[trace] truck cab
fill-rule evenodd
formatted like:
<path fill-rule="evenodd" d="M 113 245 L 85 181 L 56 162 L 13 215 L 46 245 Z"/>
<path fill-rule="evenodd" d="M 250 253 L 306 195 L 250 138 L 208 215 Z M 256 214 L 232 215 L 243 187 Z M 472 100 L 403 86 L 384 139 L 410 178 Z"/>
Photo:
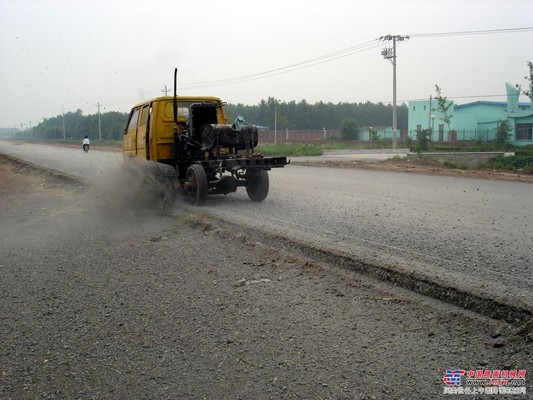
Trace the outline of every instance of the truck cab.
<path fill-rule="evenodd" d="M 174 118 L 173 101 L 173 96 L 165 96 L 156 98 L 146 102 L 135 105 L 131 111 L 124 131 L 123 148 L 123 155 L 125 159 L 133 157 L 169 164 L 173 164 L 174 160 L 172 153 L 174 141 L 174 129 L 176 125 Z M 192 138 L 196 141 L 199 137 L 198 129 L 193 128 L 209 124 L 223 124 L 227 122 L 224 112 L 222 101 L 216 97 L 184 97 L 180 96 L 177 100 L 177 122 L 180 126 L 180 130 L 187 130 L 187 126 L 193 125 Z M 194 103 L 194 118 L 191 122 L 190 109 Z"/>

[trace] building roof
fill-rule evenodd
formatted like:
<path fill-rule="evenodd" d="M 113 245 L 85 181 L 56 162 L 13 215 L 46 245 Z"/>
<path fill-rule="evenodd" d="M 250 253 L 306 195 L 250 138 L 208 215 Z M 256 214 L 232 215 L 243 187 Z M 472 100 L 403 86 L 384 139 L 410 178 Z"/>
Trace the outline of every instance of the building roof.
<path fill-rule="evenodd" d="M 493 106 L 501 107 L 506 108 L 507 106 L 507 102 L 491 101 L 475 101 L 477 102 L 472 102 L 459 105 L 455 105 L 454 109 L 469 107 L 478 105 Z M 528 102 L 522 102 L 517 105 L 520 107 L 531 107 L 531 104 Z"/>

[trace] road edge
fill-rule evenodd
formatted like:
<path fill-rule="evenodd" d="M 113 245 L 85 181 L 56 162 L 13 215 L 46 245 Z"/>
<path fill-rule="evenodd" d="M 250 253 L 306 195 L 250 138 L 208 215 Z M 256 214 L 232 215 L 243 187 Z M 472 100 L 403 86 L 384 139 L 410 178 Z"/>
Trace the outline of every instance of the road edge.
<path fill-rule="evenodd" d="M 89 180 L 85 178 L 73 175 L 50 168 L 41 166 L 28 161 L 9 154 L 4 153 L 0 152 L 0 162 L 2 159 L 16 166 L 17 166 L 30 168 L 46 174 L 53 178 L 61 180 L 68 184 L 82 185 L 84 187 L 92 186 Z"/>

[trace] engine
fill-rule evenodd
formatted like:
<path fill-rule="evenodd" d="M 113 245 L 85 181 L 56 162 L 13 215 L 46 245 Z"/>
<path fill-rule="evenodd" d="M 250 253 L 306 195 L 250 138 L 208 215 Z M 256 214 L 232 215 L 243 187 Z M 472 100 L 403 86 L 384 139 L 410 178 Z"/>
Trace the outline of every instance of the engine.
<path fill-rule="evenodd" d="M 252 149 L 258 145 L 258 130 L 256 126 L 252 125 L 239 125 L 237 129 L 235 125 L 209 124 L 201 127 L 201 142 L 203 149 L 209 149 L 215 147 L 225 147 L 232 148 L 236 150 L 245 150 Z"/>

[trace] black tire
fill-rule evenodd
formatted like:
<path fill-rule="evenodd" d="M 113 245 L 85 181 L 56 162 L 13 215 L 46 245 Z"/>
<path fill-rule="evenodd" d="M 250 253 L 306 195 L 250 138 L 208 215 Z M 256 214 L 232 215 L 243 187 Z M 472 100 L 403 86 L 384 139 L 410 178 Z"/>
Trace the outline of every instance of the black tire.
<path fill-rule="evenodd" d="M 248 196 L 252 201 L 259 202 L 265 200 L 268 194 L 269 190 L 269 179 L 268 172 L 264 170 L 260 170 L 252 175 L 247 179 L 246 189 Z"/>
<path fill-rule="evenodd" d="M 186 180 L 183 184 L 185 192 L 191 204 L 199 206 L 204 204 L 207 198 L 208 190 L 208 182 L 206 174 L 204 169 L 201 165 L 197 164 L 192 164 L 187 170 L 186 176 Z"/>

